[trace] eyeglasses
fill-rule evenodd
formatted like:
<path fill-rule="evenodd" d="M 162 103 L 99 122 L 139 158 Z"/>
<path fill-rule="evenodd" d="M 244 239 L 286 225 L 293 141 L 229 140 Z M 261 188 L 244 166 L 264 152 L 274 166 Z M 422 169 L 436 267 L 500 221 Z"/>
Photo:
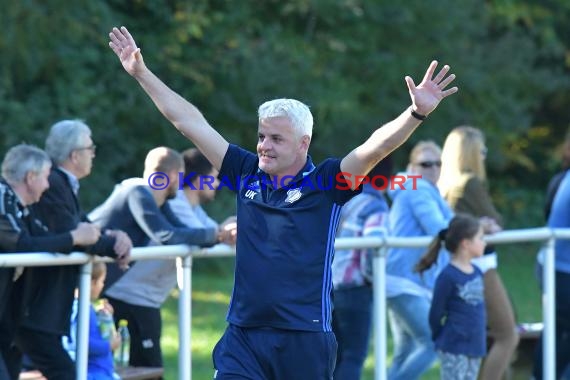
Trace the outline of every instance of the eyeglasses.
<path fill-rule="evenodd" d="M 96 150 L 96 145 L 94 144 L 91 145 L 86 147 L 82 147 L 74 149 L 75 150 L 91 150 L 94 154 Z"/>
<path fill-rule="evenodd" d="M 418 165 L 425 169 L 435 167 L 433 166 L 441 167 L 442 163 L 441 161 L 423 161 L 415 164 Z"/>

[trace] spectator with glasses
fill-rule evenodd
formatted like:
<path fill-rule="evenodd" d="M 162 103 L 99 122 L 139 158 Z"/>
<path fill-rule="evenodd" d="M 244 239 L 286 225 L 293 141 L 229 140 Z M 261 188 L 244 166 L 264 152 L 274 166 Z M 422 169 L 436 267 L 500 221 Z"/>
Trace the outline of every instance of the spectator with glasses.
<path fill-rule="evenodd" d="M 428 318 L 434 284 L 439 271 L 449 263 L 449 255 L 445 252 L 439 255 L 436 263 L 421 275 L 414 271 L 414 267 L 425 252 L 425 248 L 407 248 L 398 247 L 390 249 L 387 258 L 386 274 L 392 278 L 387 285 L 387 294 L 388 316 L 394 342 L 394 353 L 391 366 L 388 371 L 388 380 L 409 380 L 418 379 L 425 371 L 429 369 L 436 358 L 436 353 L 432 339 Z M 441 230 L 447 227 L 453 216 L 451 209 L 441 196 L 436 185 L 440 175 L 441 161 L 441 148 L 432 141 L 419 141 L 411 151 L 407 169 L 408 175 L 421 176 L 421 178 L 409 178 L 402 188 L 398 186 L 388 192 L 393 203 L 388 216 L 388 229 L 391 235 L 402 237 L 435 236 Z M 416 187 L 412 184 L 415 179 Z"/>
<path fill-rule="evenodd" d="M 79 278 L 79 270 L 77 266 L 56 266 L 35 267 L 27 269 L 30 278 L 29 291 L 29 302 L 26 303 L 18 337 L 23 352 L 28 356 L 35 367 L 41 371 L 44 376 L 50 379 L 71 380 L 76 378 L 75 364 L 64 349 L 61 338 L 69 333 L 74 292 Z M 90 174 L 95 153 L 95 146 L 92 140 L 90 128 L 81 120 L 62 120 L 53 125 L 46 140 L 45 149 L 54 163 L 48 178 L 49 186 L 37 203 L 33 205 L 33 210 L 49 231 L 58 234 L 74 230 L 82 222 L 89 222 L 79 205 L 78 193 L 80 180 Z M 84 247 L 75 247 L 74 249 L 102 256 L 113 257 L 122 269 L 127 267 L 133 242 L 124 231 L 110 229 L 102 231 L 95 244 Z"/>

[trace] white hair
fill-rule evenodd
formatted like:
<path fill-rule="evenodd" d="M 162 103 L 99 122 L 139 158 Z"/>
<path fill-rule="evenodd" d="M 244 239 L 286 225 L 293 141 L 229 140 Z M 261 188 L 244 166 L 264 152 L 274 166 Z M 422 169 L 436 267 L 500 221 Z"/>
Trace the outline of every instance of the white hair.
<path fill-rule="evenodd" d="M 259 119 L 273 117 L 286 117 L 290 119 L 295 130 L 299 136 L 307 135 L 310 137 L 312 136 L 313 122 L 313 117 L 308 106 L 298 100 L 281 98 L 268 101 L 259 106 L 258 111 L 258 115 Z"/>
<path fill-rule="evenodd" d="M 48 155 L 42 150 L 32 145 L 20 144 L 9 149 L 4 158 L 1 167 L 2 177 L 10 183 L 19 183 L 24 181 L 28 173 L 30 172 L 39 174 L 45 167 L 51 164 L 51 161 Z"/>
<path fill-rule="evenodd" d="M 55 163 L 56 165 L 60 165 L 67 160 L 73 151 L 79 148 L 85 148 L 81 145 L 85 138 L 91 136 L 91 130 L 82 120 L 63 120 L 54 124 L 51 128 L 45 144 L 45 149 L 48 154 Z"/>

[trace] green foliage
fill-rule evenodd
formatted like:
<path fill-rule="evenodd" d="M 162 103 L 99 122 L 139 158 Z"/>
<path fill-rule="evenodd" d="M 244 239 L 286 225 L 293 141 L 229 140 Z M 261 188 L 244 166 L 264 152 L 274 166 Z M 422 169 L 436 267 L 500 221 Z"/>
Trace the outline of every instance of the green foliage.
<path fill-rule="evenodd" d="M 570 18 L 570 7 L 563 1 L 495 1 L 489 2 L 441 0 L 435 3 L 416 0 L 399 3 L 372 0 L 208 1 L 193 2 L 173 0 L 159 2 L 106 0 L 101 2 L 52 0 L 41 2 L 36 0 L 14 3 L 0 14 L 0 130 L 0 154 L 13 145 L 23 141 L 42 145 L 50 124 L 62 118 L 82 118 L 92 127 L 99 149 L 93 174 L 84 181 L 83 201 L 88 209 L 103 201 L 116 181 L 142 173 L 142 162 L 148 149 L 161 144 L 182 150 L 190 145 L 166 122 L 134 80 L 125 73 L 107 45 L 109 29 L 114 25 L 127 25 L 138 42 L 149 67 L 171 87 L 196 104 L 228 140 L 254 150 L 257 106 L 267 98 L 295 97 L 311 105 L 316 123 L 311 153 L 318 162 L 329 155 L 343 155 L 369 136 L 372 130 L 400 113 L 410 102 L 403 77 L 409 74 L 418 82 L 432 58 L 451 65 L 461 92 L 445 101 L 414 135 L 410 143 L 396 153 L 397 166 L 403 167 L 410 144 L 426 137 L 441 143 L 450 129 L 459 124 L 471 124 L 484 129 L 491 149 L 489 159 L 491 184 L 511 194 L 511 189 L 543 190 L 559 159 L 552 148 L 560 141 L 568 122 L 566 112 L 570 102 L 567 75 L 569 63 L 567 22 Z M 499 207 L 506 210 L 511 195 L 505 194 Z"/>

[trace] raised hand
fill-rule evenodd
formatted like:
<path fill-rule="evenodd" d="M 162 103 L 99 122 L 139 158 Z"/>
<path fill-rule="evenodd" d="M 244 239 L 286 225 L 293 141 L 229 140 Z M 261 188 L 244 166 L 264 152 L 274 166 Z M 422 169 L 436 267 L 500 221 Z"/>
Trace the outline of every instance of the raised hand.
<path fill-rule="evenodd" d="M 455 74 L 451 74 L 446 76 L 450 69 L 449 65 L 445 65 L 433 79 L 434 72 L 438 64 L 436 60 L 432 61 L 425 74 L 422 80 L 417 87 L 412 78 L 407 75 L 405 78 L 412 101 L 413 110 L 422 115 L 427 115 L 433 111 L 438 105 L 442 99 L 459 91 L 456 86 L 446 90 L 445 89 L 455 78 Z"/>
<path fill-rule="evenodd" d="M 134 76 L 145 68 L 144 62 L 140 50 L 137 46 L 133 38 L 125 26 L 118 28 L 114 27 L 109 35 L 110 39 L 109 45 L 111 48 L 119 58 L 124 68 L 130 75 Z"/>

